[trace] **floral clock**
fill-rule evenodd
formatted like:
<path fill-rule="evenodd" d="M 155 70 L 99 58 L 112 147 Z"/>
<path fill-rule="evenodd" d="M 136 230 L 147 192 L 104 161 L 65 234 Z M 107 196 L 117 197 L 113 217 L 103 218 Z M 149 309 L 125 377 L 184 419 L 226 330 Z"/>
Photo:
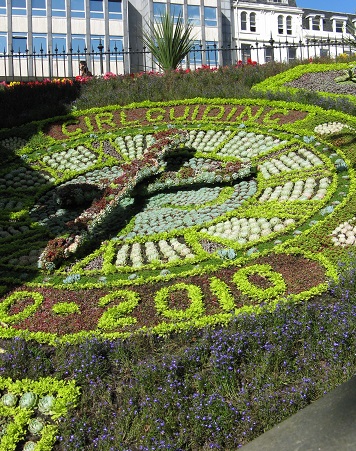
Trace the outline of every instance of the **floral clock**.
<path fill-rule="evenodd" d="M 3 138 L 0 144 L 13 151 L 13 162 L 9 162 L 10 169 L 0 173 L 0 185 L 6 194 L 4 208 L 8 213 L 0 232 L 1 239 L 10 251 L 2 259 L 2 264 L 15 269 L 19 275 L 30 274 L 21 286 L 5 292 L 0 307 L 3 336 L 21 335 L 47 342 L 77 341 L 93 335 L 106 337 L 123 336 L 149 330 L 160 334 L 229 321 L 233 314 L 257 311 L 262 302 L 272 306 L 278 302 L 306 298 L 325 289 L 334 270 L 322 252 L 310 253 L 303 245 L 304 239 L 337 213 L 353 192 L 353 174 L 344 155 L 323 138 L 335 125 L 328 127 L 330 116 L 318 108 L 259 101 L 193 100 L 168 104 L 144 104 L 75 113 L 72 117 L 42 122 L 31 138 Z M 342 127 L 353 127 L 352 121 L 338 118 Z"/>

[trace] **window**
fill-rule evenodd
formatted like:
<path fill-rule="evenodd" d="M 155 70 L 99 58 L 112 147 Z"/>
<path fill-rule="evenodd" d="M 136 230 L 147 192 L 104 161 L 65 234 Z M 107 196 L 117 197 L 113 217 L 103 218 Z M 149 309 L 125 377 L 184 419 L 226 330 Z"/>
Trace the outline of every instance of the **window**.
<path fill-rule="evenodd" d="M 250 31 L 252 32 L 256 32 L 256 15 L 255 13 L 251 13 L 250 16 Z"/>
<path fill-rule="evenodd" d="M 242 12 L 241 15 L 241 30 L 246 31 L 247 29 L 247 14 L 246 12 Z"/>
<path fill-rule="evenodd" d="M 12 39 L 12 47 L 14 52 L 17 53 L 25 53 L 27 49 L 27 37 L 23 35 L 14 35 Z"/>
<path fill-rule="evenodd" d="M 251 59 L 251 46 L 248 44 L 241 44 L 242 59 L 243 63 L 246 63 L 248 59 Z"/>
<path fill-rule="evenodd" d="M 5 15 L 6 13 L 6 0 L 0 0 L 0 15 Z"/>
<path fill-rule="evenodd" d="M 339 33 L 343 33 L 344 31 L 344 24 L 342 20 L 335 20 L 335 32 Z"/>
<path fill-rule="evenodd" d="M 283 26 L 284 19 L 282 15 L 279 15 L 278 18 L 278 34 L 283 34 L 284 29 Z"/>
<path fill-rule="evenodd" d="M 52 37 L 52 53 L 56 55 L 62 54 L 65 53 L 67 48 L 66 43 L 66 35 L 64 34 L 54 34 Z"/>
<path fill-rule="evenodd" d="M 215 66 L 215 68 L 218 64 L 218 55 L 217 46 L 215 42 L 213 41 L 207 41 L 206 44 L 206 62 L 208 66 Z"/>
<path fill-rule="evenodd" d="M 66 13 L 65 0 L 52 0 L 52 16 L 59 17 L 65 17 L 66 15 Z"/>
<path fill-rule="evenodd" d="M 33 16 L 46 16 L 46 0 L 32 0 L 32 12 Z"/>
<path fill-rule="evenodd" d="M 274 52 L 272 47 L 265 47 L 265 63 L 270 62 L 274 60 Z"/>
<path fill-rule="evenodd" d="M 320 29 L 320 17 L 316 16 L 318 17 L 313 17 L 312 20 L 312 30 L 319 31 Z"/>
<path fill-rule="evenodd" d="M 188 5 L 187 10 L 188 16 L 188 20 L 195 26 L 199 26 L 201 25 L 200 12 L 200 7 L 198 6 Z"/>
<path fill-rule="evenodd" d="M 7 52 L 7 35 L 5 34 L 0 34 L 0 54 L 3 54 Z"/>
<path fill-rule="evenodd" d="M 216 27 L 217 25 L 217 8 L 213 7 L 204 7 L 204 18 L 205 26 Z"/>
<path fill-rule="evenodd" d="M 166 5 L 163 3 L 153 2 L 153 11 L 154 19 L 156 22 L 160 22 L 161 21 L 161 17 L 165 14 L 166 10 Z"/>
<path fill-rule="evenodd" d="M 42 34 L 37 34 L 39 35 L 33 35 L 32 44 L 32 49 L 33 53 L 39 54 L 43 53 L 47 53 L 47 39 L 46 35 Z M 42 53 L 41 51 L 42 49 Z"/>
<path fill-rule="evenodd" d="M 189 53 L 189 60 L 190 64 L 194 66 L 202 64 L 202 46 L 200 42 L 201 41 L 195 41 L 191 51 Z"/>
<path fill-rule="evenodd" d="M 78 55 L 86 53 L 87 49 L 84 35 L 73 35 L 71 44 L 72 50 L 73 53 L 77 53 Z"/>
<path fill-rule="evenodd" d="M 71 16 L 77 18 L 85 18 L 84 0 L 71 0 Z"/>
<path fill-rule="evenodd" d="M 296 60 L 296 51 L 297 51 L 296 47 L 288 47 L 288 62 L 291 62 Z"/>
<path fill-rule="evenodd" d="M 320 51 L 320 57 L 324 58 L 325 57 L 330 57 L 329 52 L 327 48 L 321 48 Z"/>
<path fill-rule="evenodd" d="M 12 14 L 15 15 L 25 15 L 27 14 L 26 7 L 26 0 L 12 0 Z"/>
<path fill-rule="evenodd" d="M 179 16 L 183 18 L 183 5 L 181 4 L 170 3 L 170 12 L 171 16 L 174 20 L 174 23 L 177 23 L 178 19 Z"/>
<path fill-rule="evenodd" d="M 104 0 L 90 0 L 90 18 L 104 18 L 103 1 Z"/>
<path fill-rule="evenodd" d="M 122 20 L 122 1 L 120 0 L 109 0 L 108 3 L 109 20 L 110 19 L 115 19 Z"/>
<path fill-rule="evenodd" d="M 287 35 L 292 35 L 292 18 L 291 16 L 287 16 L 286 21 L 286 29 Z"/>
<path fill-rule="evenodd" d="M 123 54 L 121 53 L 123 50 L 123 37 L 121 36 L 111 36 L 109 37 L 109 41 L 110 59 L 113 60 L 122 61 L 123 59 Z"/>

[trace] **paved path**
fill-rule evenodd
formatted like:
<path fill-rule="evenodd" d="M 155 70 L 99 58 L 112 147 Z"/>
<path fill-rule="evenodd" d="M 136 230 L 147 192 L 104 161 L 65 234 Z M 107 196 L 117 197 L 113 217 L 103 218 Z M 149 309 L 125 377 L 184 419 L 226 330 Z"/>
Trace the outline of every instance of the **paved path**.
<path fill-rule="evenodd" d="M 356 375 L 351 380 L 345 383 L 315 402 L 308 406 L 243 447 L 242 451 L 356 451 Z"/>

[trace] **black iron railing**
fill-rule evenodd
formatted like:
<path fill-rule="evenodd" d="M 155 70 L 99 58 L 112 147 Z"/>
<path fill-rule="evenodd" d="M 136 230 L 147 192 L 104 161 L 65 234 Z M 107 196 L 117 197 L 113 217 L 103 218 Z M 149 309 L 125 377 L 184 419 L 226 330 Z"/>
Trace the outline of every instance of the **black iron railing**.
<path fill-rule="evenodd" d="M 56 48 L 52 53 L 41 48 L 39 52 L 26 50 L 22 52 L 14 49 L 8 53 L 4 50 L 0 55 L 0 81 L 20 81 L 62 78 L 71 78 L 89 75 L 97 76 L 109 73 L 117 75 L 141 72 L 159 71 L 159 67 L 149 51 L 145 48 L 135 50 L 130 48 L 126 50 L 116 48 L 105 51 L 101 41 L 96 50 L 80 49 L 76 51 L 72 49 L 60 51 Z M 195 70 L 203 66 L 216 67 L 244 64 L 250 60 L 260 64 L 276 61 L 284 61 L 303 60 L 318 57 L 336 57 L 342 54 L 352 54 L 356 51 L 356 47 L 346 39 L 319 39 L 313 38 L 298 42 L 276 41 L 271 37 L 270 41 L 232 46 L 220 47 L 215 43 L 208 45 L 197 43 L 186 58 L 181 63 L 180 68 Z"/>

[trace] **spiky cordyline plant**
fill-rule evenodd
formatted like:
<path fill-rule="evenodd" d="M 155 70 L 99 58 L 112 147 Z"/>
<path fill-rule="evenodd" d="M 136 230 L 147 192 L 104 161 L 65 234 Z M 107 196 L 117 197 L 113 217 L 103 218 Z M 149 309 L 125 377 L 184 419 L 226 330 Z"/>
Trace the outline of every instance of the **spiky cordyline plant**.
<path fill-rule="evenodd" d="M 185 23 L 181 14 L 177 17 L 177 21 L 166 12 L 160 18 L 160 20 L 154 23 L 148 24 L 149 31 L 143 35 L 143 42 L 156 60 L 161 69 L 167 71 L 176 69 L 180 63 L 191 50 L 194 46 L 194 41 L 191 35 L 193 26 L 191 22 Z"/>

